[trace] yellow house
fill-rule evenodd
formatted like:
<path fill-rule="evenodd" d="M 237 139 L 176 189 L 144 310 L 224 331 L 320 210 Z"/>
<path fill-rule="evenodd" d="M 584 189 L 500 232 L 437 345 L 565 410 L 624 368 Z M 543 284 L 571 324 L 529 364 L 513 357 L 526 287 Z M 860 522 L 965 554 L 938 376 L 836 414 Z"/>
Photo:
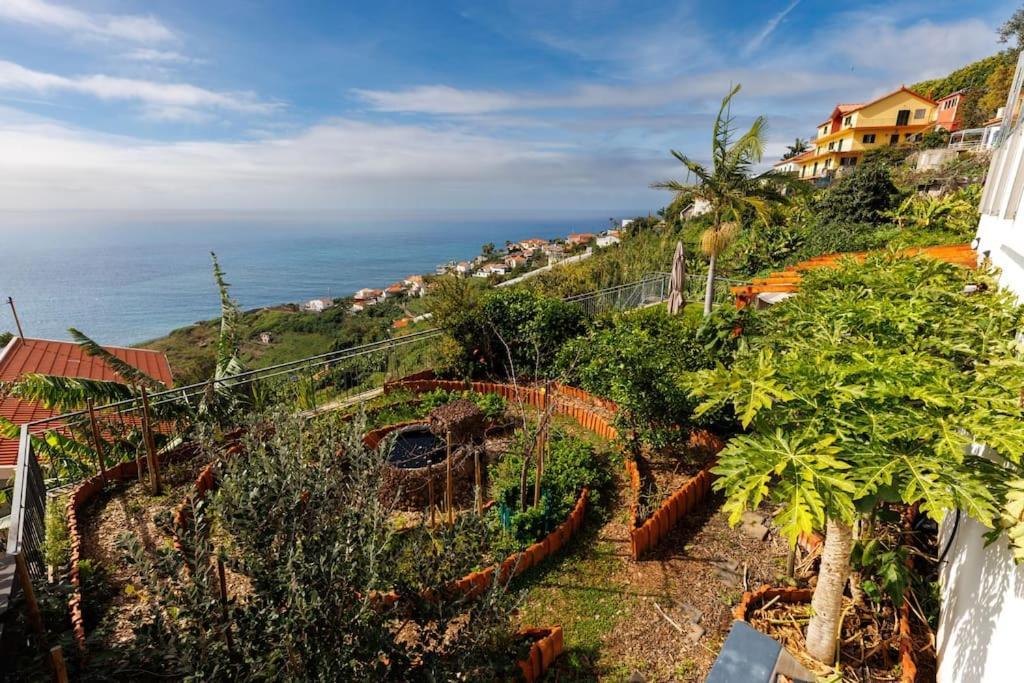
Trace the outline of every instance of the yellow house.
<path fill-rule="evenodd" d="M 906 88 L 902 88 L 865 104 L 838 104 L 827 120 L 819 125 L 810 153 L 801 156 L 796 171 L 799 177 L 810 180 L 833 176 L 847 167 L 856 165 L 865 151 L 882 146 L 909 142 L 919 139 L 922 134 L 934 127 L 938 110 L 936 102 Z"/>

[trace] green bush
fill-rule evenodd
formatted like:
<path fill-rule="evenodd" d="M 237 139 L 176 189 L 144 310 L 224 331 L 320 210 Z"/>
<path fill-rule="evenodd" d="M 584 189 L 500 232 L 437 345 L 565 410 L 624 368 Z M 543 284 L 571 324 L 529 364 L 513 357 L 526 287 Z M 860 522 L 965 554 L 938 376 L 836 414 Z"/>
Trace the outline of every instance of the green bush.
<path fill-rule="evenodd" d="M 496 420 L 503 416 L 507 408 L 507 401 L 502 397 L 496 394 L 487 394 L 475 392 L 470 390 L 458 391 L 447 391 L 443 389 L 436 390 L 423 394 L 421 400 L 418 411 L 419 415 L 429 414 L 433 409 L 459 399 L 464 399 L 473 402 L 484 414 L 487 420 Z"/>
<path fill-rule="evenodd" d="M 582 309 L 558 299 L 547 297 L 525 288 L 503 288 L 490 290 L 482 294 L 473 287 L 455 282 L 450 282 L 435 291 L 433 307 L 436 321 L 447 333 L 451 341 L 448 362 L 452 371 L 468 376 L 481 374 L 496 377 L 518 376 L 523 377 L 548 376 L 555 356 L 565 340 L 583 333 L 586 323 Z"/>
<path fill-rule="evenodd" d="M 816 217 L 816 225 L 808 237 L 813 236 L 813 232 L 834 224 L 848 225 L 865 224 L 877 224 L 883 222 L 885 212 L 894 208 L 899 200 L 899 192 L 892 179 L 890 170 L 885 163 L 866 161 L 850 172 L 842 176 L 815 200 L 812 210 Z"/>
<path fill-rule="evenodd" d="M 643 441 L 659 447 L 688 436 L 685 427 L 691 424 L 695 402 L 679 381 L 681 373 L 713 366 L 714 360 L 698 336 L 699 323 L 680 316 L 669 316 L 662 306 L 619 314 L 597 323 L 590 335 L 567 343 L 558 360 L 569 381 L 595 394 L 615 401 L 620 407 L 618 418 L 620 425 Z"/>
<path fill-rule="evenodd" d="M 59 496 L 48 501 L 46 508 L 43 551 L 44 560 L 48 566 L 63 567 L 70 559 L 70 538 L 66 514 L 67 496 Z"/>

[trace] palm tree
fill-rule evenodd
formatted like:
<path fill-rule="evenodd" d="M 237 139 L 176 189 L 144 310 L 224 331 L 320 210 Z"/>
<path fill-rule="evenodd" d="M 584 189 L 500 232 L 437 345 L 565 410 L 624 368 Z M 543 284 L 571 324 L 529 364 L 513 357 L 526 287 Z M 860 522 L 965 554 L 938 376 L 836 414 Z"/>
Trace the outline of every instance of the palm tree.
<path fill-rule="evenodd" d="M 691 184 L 670 180 L 653 183 L 652 188 L 669 190 L 675 193 L 674 204 L 685 207 L 700 201 L 708 206 L 713 224 L 701 236 L 701 250 L 709 260 L 704 310 L 705 315 L 710 314 L 713 303 L 717 260 L 737 237 L 744 222 L 752 214 L 767 223 L 772 203 L 785 203 L 787 199 L 780 189 L 788 187 L 801 187 L 791 178 L 782 174 L 769 173 L 758 176 L 753 175 L 751 167 L 762 159 L 766 118 L 760 115 L 745 134 L 735 138 L 732 116 L 729 112 L 731 100 L 741 89 L 737 84 L 723 100 L 713 128 L 712 143 L 712 166 L 708 168 L 676 150 L 670 152 L 697 180 Z"/>
<path fill-rule="evenodd" d="M 787 152 L 782 157 L 782 159 L 789 159 L 799 155 L 806 151 L 809 147 L 809 142 L 799 137 L 797 137 L 793 143 L 787 147 Z"/>

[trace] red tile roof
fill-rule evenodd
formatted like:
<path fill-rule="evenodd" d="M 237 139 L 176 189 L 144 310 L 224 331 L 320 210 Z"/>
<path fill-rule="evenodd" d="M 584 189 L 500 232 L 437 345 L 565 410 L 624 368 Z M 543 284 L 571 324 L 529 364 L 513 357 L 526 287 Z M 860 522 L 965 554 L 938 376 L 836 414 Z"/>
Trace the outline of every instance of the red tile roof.
<path fill-rule="evenodd" d="M 100 359 L 88 355 L 74 342 L 14 337 L 4 349 L 0 350 L 0 382 L 15 382 L 24 375 L 33 373 L 65 377 L 117 382 L 124 381 L 116 371 Z M 173 377 L 167 360 L 162 352 L 121 347 L 103 347 L 109 352 L 169 387 L 173 385 Z M 56 412 L 35 402 L 0 396 L 0 415 L 16 424 L 23 424 L 54 416 Z M 0 439 L 0 467 L 12 467 L 17 461 L 18 441 L 11 439 Z"/>

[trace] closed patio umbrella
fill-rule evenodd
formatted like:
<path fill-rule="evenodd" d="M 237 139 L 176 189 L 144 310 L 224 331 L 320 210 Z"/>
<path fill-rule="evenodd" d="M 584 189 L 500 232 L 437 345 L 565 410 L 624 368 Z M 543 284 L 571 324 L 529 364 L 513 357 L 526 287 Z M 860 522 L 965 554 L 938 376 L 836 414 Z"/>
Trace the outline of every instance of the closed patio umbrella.
<path fill-rule="evenodd" d="M 682 310 L 685 305 L 685 253 L 683 243 L 680 239 L 677 244 L 672 263 L 669 285 L 669 290 L 667 306 L 669 314 L 677 314 Z"/>

